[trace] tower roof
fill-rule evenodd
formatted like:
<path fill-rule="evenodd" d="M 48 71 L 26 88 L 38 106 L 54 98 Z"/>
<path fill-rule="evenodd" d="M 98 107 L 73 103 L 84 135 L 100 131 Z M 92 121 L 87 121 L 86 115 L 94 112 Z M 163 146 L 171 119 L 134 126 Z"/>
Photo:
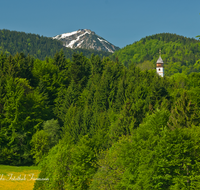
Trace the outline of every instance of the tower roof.
<path fill-rule="evenodd" d="M 164 63 L 160 55 L 159 58 L 157 61 L 157 63 Z"/>

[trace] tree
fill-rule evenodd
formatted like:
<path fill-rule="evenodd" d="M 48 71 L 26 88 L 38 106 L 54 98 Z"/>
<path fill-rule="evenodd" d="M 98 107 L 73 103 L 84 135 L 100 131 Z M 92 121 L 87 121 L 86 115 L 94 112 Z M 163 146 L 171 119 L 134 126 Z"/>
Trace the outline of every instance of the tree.
<path fill-rule="evenodd" d="M 74 53 L 72 58 L 72 62 L 70 66 L 70 71 L 71 79 L 75 81 L 76 84 L 80 84 L 83 88 L 85 86 L 88 79 L 90 75 L 91 71 L 91 66 L 87 58 L 82 55 L 84 54 L 78 54 Z"/>
<path fill-rule="evenodd" d="M 131 136 L 122 136 L 119 141 L 115 143 L 111 148 L 102 154 L 98 162 L 99 167 L 98 170 L 94 176 L 90 189 L 167 189 L 198 189 L 200 186 L 200 164 L 199 155 L 200 147 L 195 145 L 198 144 L 200 135 L 200 128 L 194 126 L 190 128 L 177 128 L 172 131 L 166 127 L 169 116 L 169 112 L 165 110 L 157 110 L 154 114 L 147 116 L 144 121 L 134 132 Z"/>
<path fill-rule="evenodd" d="M 66 68 L 67 62 L 67 60 L 65 58 L 64 52 L 62 48 L 59 53 L 57 51 L 56 54 L 54 56 L 53 64 L 57 65 L 60 71 Z"/>
<path fill-rule="evenodd" d="M 32 147 L 31 151 L 36 164 L 37 164 L 46 156 L 50 149 L 58 143 L 60 138 L 60 131 L 61 133 L 60 127 L 57 120 L 52 119 L 50 120 L 44 121 L 42 126 L 44 130 L 40 130 L 35 133 L 32 137 L 31 142 L 30 142 Z"/>
<path fill-rule="evenodd" d="M 199 114 L 199 109 L 195 103 L 192 103 L 192 102 L 189 98 L 186 91 L 184 91 L 175 103 L 175 105 L 173 109 L 172 107 L 171 113 L 168 124 L 169 128 L 173 130 L 176 128 L 182 128 L 187 127 L 187 128 L 192 126 L 193 125 L 199 125 L 200 121 Z"/>
<path fill-rule="evenodd" d="M 30 142 L 32 146 L 31 152 L 33 156 L 33 157 L 35 160 L 35 164 L 37 164 L 46 156 L 50 149 L 49 143 L 50 144 L 49 140 L 49 136 L 48 133 L 43 130 L 41 130 L 37 132 L 32 136 L 31 142 Z"/>
<path fill-rule="evenodd" d="M 151 63 L 153 62 L 148 61 L 144 61 L 144 62 L 137 65 L 142 71 L 146 70 L 155 69 L 155 64 Z"/>
<path fill-rule="evenodd" d="M 52 119 L 50 120 L 44 121 L 43 126 L 43 130 L 48 134 L 49 138 L 49 144 L 50 148 L 51 148 L 57 144 L 59 142 L 61 130 L 60 126 L 57 120 Z"/>

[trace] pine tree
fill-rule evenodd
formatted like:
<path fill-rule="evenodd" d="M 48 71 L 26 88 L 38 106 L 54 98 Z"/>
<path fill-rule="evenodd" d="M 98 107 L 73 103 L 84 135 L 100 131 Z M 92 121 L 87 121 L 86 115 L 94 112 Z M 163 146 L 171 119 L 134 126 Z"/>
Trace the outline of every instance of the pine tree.
<path fill-rule="evenodd" d="M 172 108 L 171 113 L 168 124 L 168 127 L 173 130 L 173 129 L 178 128 L 187 128 L 192 126 L 193 125 L 197 126 L 200 122 L 200 118 L 199 109 L 194 102 L 193 104 L 192 102 L 189 98 L 186 91 L 183 91 L 183 92 L 180 97 L 175 103 L 174 108 Z"/>

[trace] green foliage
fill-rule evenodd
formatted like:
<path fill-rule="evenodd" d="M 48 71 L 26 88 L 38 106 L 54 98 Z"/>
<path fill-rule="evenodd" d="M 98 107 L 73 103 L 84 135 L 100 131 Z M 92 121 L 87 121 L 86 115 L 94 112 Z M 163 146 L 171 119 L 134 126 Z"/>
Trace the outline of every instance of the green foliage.
<path fill-rule="evenodd" d="M 97 160 L 95 151 L 96 151 L 95 147 L 95 143 L 90 140 L 87 136 L 84 136 L 77 145 L 71 150 L 72 152 L 71 156 L 73 164 L 69 165 L 70 174 L 66 182 L 65 187 L 67 189 L 78 189 L 83 190 L 88 188 L 92 180 L 92 178 L 97 169 L 96 160 Z"/>
<path fill-rule="evenodd" d="M 44 158 L 44 159 L 40 164 L 40 166 L 42 169 L 41 173 L 39 174 L 39 178 L 49 178 L 49 181 L 39 181 L 38 179 L 34 185 L 34 190 L 39 189 L 52 189 L 56 190 L 59 189 L 63 189 L 64 185 L 66 181 L 66 176 L 68 175 L 69 169 L 69 165 L 71 161 L 71 155 L 70 146 L 67 142 L 67 144 L 59 143 L 59 144 L 55 146 L 49 151 L 48 156 Z"/>
<path fill-rule="evenodd" d="M 94 56 L 94 54 L 92 54 L 90 60 L 91 60 L 92 68 L 92 74 L 94 75 L 100 73 L 98 74 L 102 74 L 103 69 L 103 65 L 101 60 L 99 56 L 98 55 Z"/>
<path fill-rule="evenodd" d="M 146 70 L 155 69 L 156 65 L 155 67 L 155 64 L 149 61 L 144 61 L 144 62 L 137 65 L 142 71 Z"/>
<path fill-rule="evenodd" d="M 50 143 L 49 141 L 49 146 L 51 147 L 55 146 L 58 142 L 60 138 L 60 134 L 61 130 L 60 131 L 60 126 L 57 120 L 52 119 L 50 120 L 44 121 L 43 126 L 44 131 L 48 134 L 49 139 Z"/>
<path fill-rule="evenodd" d="M 0 30 L 0 52 L 13 55 L 17 53 L 18 52 L 23 52 L 24 55 L 31 55 L 35 57 L 36 58 L 43 60 L 47 57 L 52 57 L 57 56 L 57 51 L 63 50 L 63 54 L 68 58 L 72 58 L 73 53 L 78 53 L 82 52 L 83 54 L 89 58 L 92 54 L 99 55 L 102 59 L 104 56 L 108 56 L 112 54 L 110 52 L 93 50 L 94 49 L 74 49 L 63 47 L 63 45 L 61 41 L 46 37 L 28 33 L 13 31 L 6 30 L 4 29 L 5 30 Z"/>
<path fill-rule="evenodd" d="M 82 53 L 80 54 L 76 54 L 74 53 L 72 58 L 72 62 L 70 66 L 71 81 L 72 79 L 76 84 L 79 83 L 83 85 L 87 82 L 88 79 L 90 74 L 90 69 L 91 71 L 90 67 L 91 67 L 89 62 L 87 58 L 82 55 Z"/>
<path fill-rule="evenodd" d="M 38 164 L 41 168 L 40 178 L 49 178 L 49 181 L 36 181 L 34 189 L 185 189 L 199 189 L 199 137 L 200 133 L 199 128 L 200 120 L 199 116 L 200 96 L 200 73 L 177 73 L 170 77 L 159 77 L 154 69 L 145 69 L 149 62 L 140 65 L 142 69 L 131 63 L 127 69 L 119 60 L 113 61 L 107 57 L 102 58 L 92 55 L 89 59 L 82 54 L 74 54 L 72 61 L 66 57 L 62 50 L 52 58 L 46 57 L 44 61 L 19 53 L 13 56 L 0 53 L 0 163 L 14 165 Z"/>
<path fill-rule="evenodd" d="M 80 142 L 74 147 L 70 142 L 70 140 L 60 141 L 58 145 L 57 145 L 51 149 L 48 156 L 42 161 L 40 165 L 44 173 L 41 173 L 39 177 L 41 177 L 45 174 L 45 178 L 49 178 L 50 180 L 42 183 L 38 181 L 35 183 L 34 190 L 42 188 L 49 189 L 88 189 L 91 182 L 93 176 L 96 171 L 97 167 L 96 162 L 97 159 L 95 149 L 95 143 L 89 139 L 86 135 L 85 137 L 81 138 Z"/>
<path fill-rule="evenodd" d="M 10 154 L 9 159 L 5 157 L 1 157 L 1 163 L 11 163 L 15 165 L 25 164 L 31 164 L 32 160 L 30 153 L 30 146 L 29 142 L 32 135 L 35 131 L 34 126 L 42 121 L 42 117 L 44 117 L 47 112 L 47 108 L 45 104 L 45 98 L 33 91 L 31 87 L 26 79 L 18 78 L 13 78 L 11 77 L 6 79 L 5 90 L 6 94 L 3 98 L 4 102 L 3 103 L 3 109 L 1 113 L 1 131 L 0 133 L 4 140 L 1 145 L 2 152 L 3 152 L 10 148 Z"/>
<path fill-rule="evenodd" d="M 155 114 L 147 116 L 143 124 L 141 124 L 132 136 L 124 136 L 107 151 L 104 152 L 98 163 L 99 164 L 99 168 L 93 179 L 90 189 L 198 189 L 200 184 L 199 180 L 200 174 L 200 163 L 197 155 L 199 154 L 199 146 L 195 146 L 199 141 L 200 130 L 199 127 L 193 127 L 182 129 L 176 129 L 172 131 L 166 127 L 169 116 L 169 112 L 164 110 L 157 110 Z"/>
<path fill-rule="evenodd" d="M 37 132 L 32 136 L 32 139 L 30 143 L 32 144 L 32 151 L 31 149 L 33 156 L 34 160 L 35 158 L 35 163 L 38 164 L 44 156 L 46 156 L 49 150 L 50 150 L 49 143 L 49 137 L 48 133 L 43 130 L 41 130 Z"/>
<path fill-rule="evenodd" d="M 175 101 L 175 106 L 176 107 L 172 108 L 171 113 L 169 120 L 168 125 L 173 131 L 175 127 L 176 128 L 189 127 L 193 125 L 197 125 L 196 126 L 200 124 L 199 122 L 200 120 L 199 115 L 199 111 L 200 111 L 196 104 L 192 103 L 192 102 L 188 97 L 186 92 L 184 92 L 181 95 L 181 97 L 177 99 L 176 103 Z"/>
<path fill-rule="evenodd" d="M 37 164 L 46 156 L 50 149 L 58 143 L 60 138 L 60 127 L 57 120 L 52 119 L 50 120 L 44 121 L 42 126 L 44 130 L 40 130 L 38 131 L 33 135 L 31 140 L 30 143 L 32 147 L 31 152 L 35 160 L 35 164 Z"/>
<path fill-rule="evenodd" d="M 120 163 L 116 163 L 116 161 L 118 158 L 121 148 L 122 147 L 114 145 L 107 151 L 101 152 L 100 157 L 98 163 L 99 167 L 93 178 L 92 182 L 89 189 L 93 190 L 102 189 L 116 189 L 116 186 L 122 178 L 122 174 L 123 174 L 125 170 L 124 166 L 119 164 Z M 123 143 L 120 139 L 119 143 Z"/>
<path fill-rule="evenodd" d="M 162 58 L 164 62 L 164 68 L 166 76 L 170 76 L 176 73 L 183 73 L 188 74 L 192 72 L 199 72 L 198 60 L 200 59 L 199 55 L 200 49 L 199 44 L 199 40 L 188 38 L 174 34 L 166 33 L 161 33 L 163 34 L 158 34 L 150 36 L 143 38 L 139 41 L 125 47 L 115 52 L 112 56 L 113 59 L 118 58 L 119 62 L 123 63 L 126 67 L 133 63 L 138 66 L 142 69 L 151 69 L 156 67 L 156 62 L 159 56 L 159 49 L 163 50 L 162 51 Z"/>

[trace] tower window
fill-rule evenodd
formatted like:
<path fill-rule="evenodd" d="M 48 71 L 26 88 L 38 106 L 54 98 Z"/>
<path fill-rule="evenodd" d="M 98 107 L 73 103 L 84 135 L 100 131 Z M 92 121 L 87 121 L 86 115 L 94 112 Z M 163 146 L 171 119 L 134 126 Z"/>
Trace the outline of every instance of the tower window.
<path fill-rule="evenodd" d="M 159 70 L 160 72 L 160 67 Z"/>

